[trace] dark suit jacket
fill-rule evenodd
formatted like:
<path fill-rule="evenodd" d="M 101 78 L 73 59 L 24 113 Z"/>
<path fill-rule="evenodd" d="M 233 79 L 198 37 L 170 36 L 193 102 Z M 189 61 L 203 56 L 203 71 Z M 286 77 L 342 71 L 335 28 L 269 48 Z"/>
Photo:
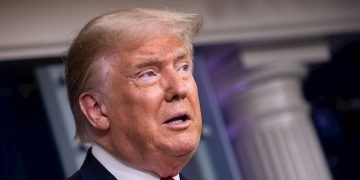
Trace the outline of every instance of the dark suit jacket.
<path fill-rule="evenodd" d="M 91 148 L 87 151 L 87 155 L 83 164 L 81 168 L 70 177 L 66 180 L 116 180 L 116 179 L 91 153 Z M 180 180 L 187 180 L 181 173 L 180 175 Z"/>

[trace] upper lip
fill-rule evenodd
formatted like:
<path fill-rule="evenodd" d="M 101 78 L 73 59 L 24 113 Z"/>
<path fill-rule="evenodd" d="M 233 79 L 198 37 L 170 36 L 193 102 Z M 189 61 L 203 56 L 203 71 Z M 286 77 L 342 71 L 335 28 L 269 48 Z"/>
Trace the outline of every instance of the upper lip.
<path fill-rule="evenodd" d="M 180 112 L 173 114 L 168 118 L 163 121 L 163 125 L 164 124 L 176 119 L 181 119 L 185 118 L 187 120 L 191 120 L 191 115 L 189 113 L 185 112 Z"/>

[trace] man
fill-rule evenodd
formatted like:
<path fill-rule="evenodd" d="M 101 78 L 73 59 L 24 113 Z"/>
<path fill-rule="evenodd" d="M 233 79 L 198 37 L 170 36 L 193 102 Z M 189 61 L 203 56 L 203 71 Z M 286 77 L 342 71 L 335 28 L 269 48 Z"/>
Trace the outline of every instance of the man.
<path fill-rule="evenodd" d="M 200 30 L 203 20 L 197 15 L 145 9 L 129 9 L 107 13 L 92 20 L 82 29 L 71 45 L 66 62 L 66 80 L 71 108 L 74 115 L 76 126 L 76 136 L 83 142 L 90 142 L 92 145 L 80 170 L 68 179 L 123 179 L 136 180 L 183 179 L 180 172 L 196 151 L 200 139 L 201 123 L 201 115 L 197 87 L 192 74 L 193 67 L 191 42 Z"/>

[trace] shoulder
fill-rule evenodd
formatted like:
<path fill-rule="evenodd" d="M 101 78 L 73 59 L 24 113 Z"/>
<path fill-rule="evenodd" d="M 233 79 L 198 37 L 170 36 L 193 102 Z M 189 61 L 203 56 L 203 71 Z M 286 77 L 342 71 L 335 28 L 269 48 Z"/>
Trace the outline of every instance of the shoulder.
<path fill-rule="evenodd" d="M 67 179 L 68 180 L 95 180 L 93 179 L 100 180 L 116 180 L 116 179 L 100 162 L 93 156 L 91 152 L 91 148 L 90 147 L 87 154 L 83 164 L 80 169 L 77 172 Z"/>

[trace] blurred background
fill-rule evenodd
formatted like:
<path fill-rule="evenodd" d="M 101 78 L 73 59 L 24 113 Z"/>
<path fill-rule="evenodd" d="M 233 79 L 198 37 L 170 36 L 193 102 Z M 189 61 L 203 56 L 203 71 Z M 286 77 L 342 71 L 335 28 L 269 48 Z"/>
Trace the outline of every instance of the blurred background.
<path fill-rule="evenodd" d="M 198 152 L 184 170 L 187 177 L 198 180 L 353 180 L 360 179 L 360 88 L 360 1 L 350 0 L 345 1 L 331 0 L 223 0 L 170 1 L 160 0 L 148 1 L 96 0 L 60 1 L 38 0 L 28 1 L 14 0 L 10 1 L 0 0 L 0 180 L 64 179 L 76 171 L 81 165 L 88 146 L 79 144 L 74 138 L 75 128 L 67 100 L 62 60 L 72 39 L 86 22 L 101 13 L 120 8 L 141 7 L 167 9 L 188 12 L 200 13 L 204 18 L 205 24 L 202 31 L 195 41 L 195 75 L 198 85 L 204 124 L 201 141 Z"/>

